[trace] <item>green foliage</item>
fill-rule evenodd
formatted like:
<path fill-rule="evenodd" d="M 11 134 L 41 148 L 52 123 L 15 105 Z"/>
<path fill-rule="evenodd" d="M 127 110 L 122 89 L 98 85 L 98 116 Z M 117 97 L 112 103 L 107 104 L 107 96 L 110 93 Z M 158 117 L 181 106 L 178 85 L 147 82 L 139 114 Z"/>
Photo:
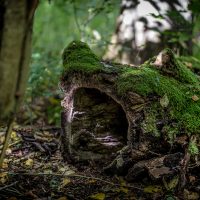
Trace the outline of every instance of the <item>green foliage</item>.
<path fill-rule="evenodd" d="M 115 24 L 115 20 L 119 10 L 120 0 L 115 0 L 103 1 L 99 0 L 95 1 L 87 0 L 82 1 L 74 0 L 76 1 L 66 0 L 58 0 L 49 2 L 47 1 L 41 1 L 36 11 L 34 19 L 33 46 L 33 50 L 28 84 L 25 103 L 29 107 L 28 110 L 32 110 L 31 105 L 39 97 L 43 97 L 45 102 L 49 99 L 53 99 L 60 94 L 58 87 L 59 78 L 62 70 L 61 65 L 61 57 L 64 46 L 73 40 L 77 40 L 90 41 L 96 53 L 103 55 L 106 48 L 107 41 L 113 32 Z M 55 104 L 50 103 L 46 103 L 47 111 L 46 115 L 48 118 L 48 123 L 59 125 L 60 105 L 60 101 Z M 83 56 L 82 59 L 83 63 L 90 61 Z M 92 63 L 97 57 L 96 58 L 91 58 Z"/>

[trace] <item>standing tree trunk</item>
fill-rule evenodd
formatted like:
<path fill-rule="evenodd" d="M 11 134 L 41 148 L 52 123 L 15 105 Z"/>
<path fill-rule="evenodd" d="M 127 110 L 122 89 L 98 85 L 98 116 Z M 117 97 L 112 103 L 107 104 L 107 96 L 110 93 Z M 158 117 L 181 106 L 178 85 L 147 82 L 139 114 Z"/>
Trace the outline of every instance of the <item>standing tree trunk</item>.
<path fill-rule="evenodd" d="M 30 59 L 31 51 L 31 42 L 33 18 L 34 13 L 38 3 L 38 0 L 22 0 L 18 1 L 12 0 L 0 0 L 0 124 L 6 121 L 10 117 L 12 113 L 16 111 L 19 104 L 24 94 L 27 79 L 28 71 L 28 67 Z"/>
<path fill-rule="evenodd" d="M 25 91 L 25 89 L 28 73 L 28 69 L 31 52 L 31 40 L 32 32 L 33 16 L 39 0 L 22 0 L 18 1 L 12 0 L 0 0 L 0 125 L 1 125 L 7 122 L 7 129 L 5 137 L 5 141 L 3 147 L 0 157 L 0 167 L 2 166 L 5 153 L 8 146 L 13 124 L 16 112 L 19 106 Z"/>

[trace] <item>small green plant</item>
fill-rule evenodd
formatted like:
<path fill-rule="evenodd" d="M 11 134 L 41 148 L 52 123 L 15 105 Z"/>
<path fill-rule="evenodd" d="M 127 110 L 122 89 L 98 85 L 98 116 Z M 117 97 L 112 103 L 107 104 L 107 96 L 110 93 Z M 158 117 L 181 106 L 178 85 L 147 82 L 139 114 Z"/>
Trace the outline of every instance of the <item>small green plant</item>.
<path fill-rule="evenodd" d="M 196 142 L 191 141 L 190 140 L 188 149 L 191 155 L 198 155 L 199 154 L 199 150 Z"/>

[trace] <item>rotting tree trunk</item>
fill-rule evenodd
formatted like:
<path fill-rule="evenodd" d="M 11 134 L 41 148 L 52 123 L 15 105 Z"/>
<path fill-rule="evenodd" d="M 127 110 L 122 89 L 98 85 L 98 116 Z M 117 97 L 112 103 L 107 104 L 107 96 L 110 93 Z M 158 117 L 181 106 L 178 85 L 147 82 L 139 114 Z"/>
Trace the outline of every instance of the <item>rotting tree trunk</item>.
<path fill-rule="evenodd" d="M 7 1 L 5 0 L 1 0 L 0 3 L 0 125 L 2 121 L 7 121 L 10 116 L 17 108 L 24 94 L 27 79 L 28 75 L 28 68 L 30 59 L 31 51 L 31 44 L 32 28 L 33 16 L 39 0 L 22 0 L 18 1 L 12 0 Z"/>
<path fill-rule="evenodd" d="M 100 60 L 89 48 L 85 43 L 74 41 L 64 50 L 63 57 L 64 71 L 62 75 L 60 84 L 64 94 L 64 98 L 62 102 L 63 110 L 61 115 L 62 137 L 62 149 L 63 157 L 70 162 L 75 161 L 95 160 L 103 164 L 106 170 L 113 173 L 118 173 L 127 174 L 127 170 L 131 167 L 128 174 L 134 174 L 136 169 L 140 166 L 141 171 L 147 168 L 151 169 L 152 176 L 161 178 L 164 173 L 172 173 L 171 168 L 164 166 L 170 159 L 174 158 L 177 166 L 182 156 L 183 149 L 178 154 L 161 157 L 157 160 L 149 161 L 146 163 L 140 163 L 134 168 L 132 163 L 145 159 L 167 154 L 170 150 L 172 142 L 175 142 L 176 134 L 197 133 L 200 126 L 200 117 L 196 110 L 200 109 L 200 105 L 198 98 L 194 99 L 194 93 L 190 91 L 192 86 L 197 98 L 199 95 L 199 78 L 177 60 L 171 50 L 167 49 L 162 52 L 155 58 L 148 61 L 144 64 L 137 68 L 126 65 L 105 62 Z M 158 167 L 157 171 L 152 170 L 152 163 L 157 163 Z M 162 166 L 163 172 L 159 171 Z"/>

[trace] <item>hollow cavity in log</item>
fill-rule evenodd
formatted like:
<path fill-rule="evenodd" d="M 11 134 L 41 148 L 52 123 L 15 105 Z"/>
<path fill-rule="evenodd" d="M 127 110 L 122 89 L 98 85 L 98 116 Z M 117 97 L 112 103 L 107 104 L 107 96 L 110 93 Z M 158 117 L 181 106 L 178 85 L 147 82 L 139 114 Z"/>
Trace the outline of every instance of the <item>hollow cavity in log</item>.
<path fill-rule="evenodd" d="M 78 152 L 80 159 L 99 159 L 99 157 L 107 157 L 114 156 L 116 152 L 126 145 L 127 141 L 127 136 L 128 124 L 125 113 L 120 105 L 113 100 L 112 98 L 96 89 L 80 88 L 76 90 L 74 97 L 73 124 L 72 122 L 71 127 L 71 135 L 73 139 L 73 149 L 78 150 Z M 84 155 L 88 155 L 85 158 Z"/>

